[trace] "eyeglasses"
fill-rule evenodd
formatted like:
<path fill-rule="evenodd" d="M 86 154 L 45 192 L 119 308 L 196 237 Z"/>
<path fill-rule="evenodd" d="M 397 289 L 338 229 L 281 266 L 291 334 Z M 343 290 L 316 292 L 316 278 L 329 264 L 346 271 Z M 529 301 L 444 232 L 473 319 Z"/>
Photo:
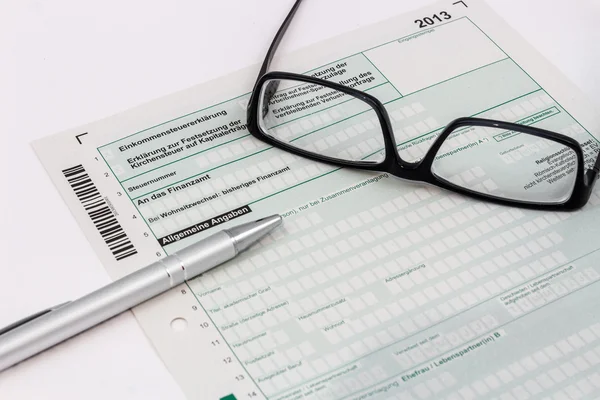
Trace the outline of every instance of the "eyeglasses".
<path fill-rule="evenodd" d="M 386 172 L 403 179 L 425 182 L 479 199 L 508 205 L 550 210 L 576 210 L 587 203 L 600 170 L 600 155 L 585 155 L 581 145 L 572 137 L 522 124 L 470 117 L 455 119 L 444 128 L 407 141 L 406 132 L 400 129 L 393 130 L 388 112 L 380 100 L 374 96 L 351 87 L 369 80 L 369 75 L 354 77 L 343 85 L 316 77 L 286 72 L 267 72 L 275 52 L 301 2 L 297 0 L 273 40 L 260 71 L 248 108 L 248 129 L 253 136 L 276 147 L 309 159 L 339 166 Z M 585 168 L 586 157 L 592 168 Z"/>

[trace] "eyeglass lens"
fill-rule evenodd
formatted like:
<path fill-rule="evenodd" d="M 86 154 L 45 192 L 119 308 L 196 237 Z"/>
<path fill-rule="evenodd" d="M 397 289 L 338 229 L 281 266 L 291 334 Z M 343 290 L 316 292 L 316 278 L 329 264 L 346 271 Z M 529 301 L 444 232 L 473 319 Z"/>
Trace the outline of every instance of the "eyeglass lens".
<path fill-rule="evenodd" d="M 555 204 L 564 202 L 571 196 L 576 180 L 577 156 L 574 150 L 555 141 L 521 132 L 508 130 L 495 127 L 467 126 L 453 131 L 442 144 L 435 157 L 432 167 L 432 174 L 459 187 L 483 194 L 511 200 L 540 203 Z M 517 136 L 519 140 L 510 140 Z"/>
<path fill-rule="evenodd" d="M 364 101 L 331 88 L 316 84 L 291 80 L 269 80 L 263 86 L 260 93 L 259 108 L 259 125 L 264 133 L 281 142 L 305 151 L 339 160 L 355 162 L 368 161 L 379 163 L 384 160 L 384 146 L 383 131 L 375 110 Z"/>

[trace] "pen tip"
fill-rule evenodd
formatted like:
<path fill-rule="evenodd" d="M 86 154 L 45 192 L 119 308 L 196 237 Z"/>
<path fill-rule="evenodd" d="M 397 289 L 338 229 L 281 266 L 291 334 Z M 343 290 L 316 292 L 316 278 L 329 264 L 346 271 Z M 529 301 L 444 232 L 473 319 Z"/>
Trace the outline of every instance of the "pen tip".
<path fill-rule="evenodd" d="M 234 242 L 237 253 L 244 251 L 274 229 L 282 224 L 283 219 L 280 215 L 276 214 L 255 221 L 246 223 L 225 230 Z"/>

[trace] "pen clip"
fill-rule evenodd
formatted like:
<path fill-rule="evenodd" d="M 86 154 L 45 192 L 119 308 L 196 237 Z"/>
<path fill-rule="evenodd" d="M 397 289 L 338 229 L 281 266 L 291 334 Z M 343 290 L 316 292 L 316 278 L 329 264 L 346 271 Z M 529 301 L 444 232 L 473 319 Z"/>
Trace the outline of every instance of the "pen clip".
<path fill-rule="evenodd" d="M 56 306 L 36 313 L 15 322 L 5 327 L 0 329 L 0 336 L 1 336 L 17 328 L 38 318 L 63 306 L 70 302 L 66 302 Z"/>

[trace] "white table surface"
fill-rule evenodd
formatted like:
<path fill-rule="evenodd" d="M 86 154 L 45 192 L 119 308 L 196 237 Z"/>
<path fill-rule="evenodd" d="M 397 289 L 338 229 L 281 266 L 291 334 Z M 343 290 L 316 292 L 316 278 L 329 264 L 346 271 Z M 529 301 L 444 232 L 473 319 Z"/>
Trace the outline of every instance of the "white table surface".
<path fill-rule="evenodd" d="M 139 0 L 82 2 L 73 0 L 3 0 L 0 6 L 0 252 L 0 327 L 40 309 L 80 296 L 110 281 L 28 144 L 32 140 L 114 114 L 147 101 L 262 61 L 263 54 L 293 0 L 145 1 Z M 129 312 L 0 374 L 0 399 L 185 399 L 182 393 Z M 490 5 L 596 103 L 600 104 L 600 0 L 488 0 Z M 281 50 L 289 51 L 433 2 L 428 0 L 305 0 Z"/>

